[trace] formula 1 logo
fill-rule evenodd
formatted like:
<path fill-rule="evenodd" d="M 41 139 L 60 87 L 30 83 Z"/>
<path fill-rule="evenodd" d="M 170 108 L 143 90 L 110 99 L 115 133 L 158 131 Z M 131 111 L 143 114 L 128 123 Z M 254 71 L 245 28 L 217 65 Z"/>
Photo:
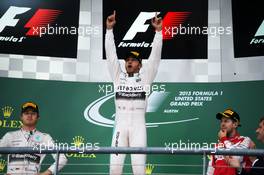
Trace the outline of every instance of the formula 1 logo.
<path fill-rule="evenodd" d="M 191 1 L 179 0 L 174 1 L 166 0 L 157 0 L 153 1 L 149 0 L 136 0 L 132 1 L 126 0 L 119 1 L 113 0 L 103 0 L 103 29 L 106 29 L 105 20 L 115 9 L 116 13 L 116 18 L 117 22 L 113 30 L 115 39 L 115 43 L 117 48 L 116 51 L 119 59 L 123 59 L 130 50 L 135 50 L 140 53 L 141 57 L 144 59 L 148 59 L 151 51 L 153 39 L 155 31 L 151 24 L 151 19 L 154 18 L 156 13 L 162 18 L 163 22 L 162 28 L 163 44 L 162 59 L 207 59 L 207 38 L 210 31 L 208 25 L 208 0 L 189 0 Z M 106 59 L 105 52 L 103 52 L 103 59 Z"/>
<path fill-rule="evenodd" d="M 263 19 L 262 23 L 258 29 L 255 35 L 256 36 L 264 36 L 264 21 Z"/>
<path fill-rule="evenodd" d="M 261 25 L 259 27 L 255 34 L 253 39 L 252 39 L 250 43 L 251 45 L 254 44 L 258 44 L 262 43 L 263 44 L 264 43 L 264 39 L 262 38 L 259 39 L 255 37 L 259 37 L 264 36 L 264 20 L 263 20 Z"/>
<path fill-rule="evenodd" d="M 124 37 L 123 40 L 133 40 L 136 34 L 140 32 L 146 32 L 150 24 L 145 24 L 147 20 L 149 20 L 153 18 L 154 16 L 155 18 L 155 12 L 140 12 L 140 13 L 128 31 Z M 160 14 L 160 12 L 156 13 L 159 14 Z"/>
<path fill-rule="evenodd" d="M 146 22 L 154 17 L 156 12 L 140 12 L 136 19 L 131 26 L 125 35 L 123 39 L 119 44 L 118 47 L 135 47 L 133 46 L 142 47 L 152 47 L 151 43 L 146 43 L 148 42 L 144 41 L 141 43 L 128 43 L 122 42 L 124 41 L 133 40 L 137 34 L 138 33 L 143 33 L 147 31 L 150 25 L 151 24 L 146 24 Z M 163 19 L 163 27 L 162 31 L 164 40 L 171 40 L 177 33 L 175 29 L 176 29 L 181 25 L 182 25 L 187 18 L 191 13 L 189 12 L 167 12 Z M 157 13 L 160 14 L 160 12 Z"/>
<path fill-rule="evenodd" d="M 28 21 L 24 27 L 29 29 L 29 30 L 26 34 L 26 36 L 39 36 L 41 28 L 45 27 L 55 22 L 57 16 L 63 12 L 59 10 L 45 9 L 38 9 L 37 11 L 32 18 Z M 30 10 L 31 10 L 31 8 L 23 7 L 10 6 L 6 13 L 1 17 L 0 22 L 0 34 L 5 28 L 10 27 L 15 27 L 19 21 L 21 19 L 17 19 L 16 16 L 19 15 L 23 14 Z M 14 35 L 11 41 L 16 42 L 22 42 L 22 40 L 15 40 L 14 37 L 15 39 Z M 5 40 L 3 41 L 7 41 L 9 40 Z"/>
<path fill-rule="evenodd" d="M 15 27 L 19 20 L 20 19 L 15 19 L 16 15 L 22 14 L 30 10 L 32 8 L 19 7 L 11 6 L 3 16 L 1 17 L 0 22 L 0 32 L 2 32 L 5 28 L 5 27 L 9 26 L 11 27 Z"/>
<path fill-rule="evenodd" d="M 164 16 L 163 21 L 163 35 L 164 39 L 172 39 L 174 35 L 173 29 L 183 23 L 186 19 L 189 16 L 190 12 L 169 12 Z M 156 12 L 140 12 L 140 13 L 128 31 L 124 37 L 123 40 L 133 40 L 136 34 L 140 32 L 146 32 L 150 24 L 145 24 L 147 20 L 149 20 L 156 16 L 155 15 Z M 160 12 L 157 13 L 160 14 Z"/>
<path fill-rule="evenodd" d="M 253 57 L 264 56 L 264 23 L 263 6 L 260 0 L 253 3 L 250 9 L 248 7 L 248 1 L 232 0 L 232 20 L 233 36 L 234 54 L 234 58 Z M 242 19 L 248 19 L 246 23 L 246 27 L 245 28 L 245 23 Z"/>
<path fill-rule="evenodd" d="M 181 26 L 189 16 L 192 13 L 188 12 L 168 12 L 165 16 L 163 20 L 163 39 L 165 40 L 169 40 L 173 39 L 173 38 L 178 32 L 177 30 L 179 26 Z"/>
<path fill-rule="evenodd" d="M 0 0 L 0 52 L 4 54 L 13 54 L 39 56 L 57 57 L 70 58 L 77 58 L 77 53 L 79 21 L 79 16 L 80 0 L 70 1 L 37 0 L 32 1 L 24 0 Z"/>
<path fill-rule="evenodd" d="M 59 14 L 60 14 L 63 12 L 59 10 L 43 9 L 39 9 L 35 14 L 25 26 L 25 28 L 30 28 L 30 30 L 25 34 L 28 36 L 40 36 L 41 32 L 40 33 L 41 29 L 45 28 L 49 25 L 54 23 Z"/>

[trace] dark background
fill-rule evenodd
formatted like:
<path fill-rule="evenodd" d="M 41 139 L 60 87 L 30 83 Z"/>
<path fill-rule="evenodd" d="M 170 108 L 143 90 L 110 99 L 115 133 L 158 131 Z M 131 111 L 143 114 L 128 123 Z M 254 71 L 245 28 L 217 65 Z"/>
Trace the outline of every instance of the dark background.
<path fill-rule="evenodd" d="M 253 38 L 260 39 L 264 39 L 264 36 L 254 37 L 254 36 L 261 24 L 264 19 L 263 6 L 263 2 L 261 1 L 257 1 L 255 0 L 250 2 L 249 6 L 249 1 L 233 0 L 232 1 L 233 25 L 234 48 L 234 57 L 237 58 L 242 57 L 259 56 L 263 56 L 264 54 L 264 45 L 263 43 L 255 44 L 250 45 L 250 43 Z"/>

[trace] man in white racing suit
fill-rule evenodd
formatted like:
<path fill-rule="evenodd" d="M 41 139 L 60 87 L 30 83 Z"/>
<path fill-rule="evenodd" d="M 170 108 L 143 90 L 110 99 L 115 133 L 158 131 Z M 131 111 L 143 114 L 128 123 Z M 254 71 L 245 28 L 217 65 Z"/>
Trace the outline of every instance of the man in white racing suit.
<path fill-rule="evenodd" d="M 113 80 L 115 92 L 115 109 L 116 107 L 115 126 L 112 141 L 112 147 L 146 147 L 147 143 L 146 133 L 145 116 L 147 101 L 147 94 L 146 93 L 149 89 L 155 77 L 161 59 L 162 43 L 162 19 L 157 17 L 157 14 L 152 20 L 152 25 L 156 31 L 153 42 L 151 53 L 146 64 L 145 63 L 141 71 L 142 63 L 139 53 L 134 51 L 129 52 L 125 60 L 125 64 L 126 72 L 122 71 L 117 55 L 113 32 L 113 28 L 116 22 L 115 18 L 116 14 L 114 10 L 113 14 L 108 17 L 106 21 L 106 25 L 107 29 L 105 37 L 105 48 L 106 56 L 110 73 Z M 125 154 L 112 154 L 110 158 L 110 175 L 122 175 Z M 145 169 L 146 155 L 139 154 L 131 155 L 132 168 L 135 175 L 145 175 Z"/>
<path fill-rule="evenodd" d="M 36 129 L 36 125 L 39 118 L 39 108 L 35 103 L 31 102 L 27 102 L 22 105 L 21 118 L 20 118 L 23 124 L 21 129 L 14 131 L 7 132 L 0 141 L 0 147 L 26 147 L 47 146 L 52 147 L 54 144 L 53 140 L 49 134 L 43 133 L 37 130 Z M 47 170 L 40 174 L 40 166 L 46 154 L 9 154 L 8 157 L 7 171 L 7 175 L 50 175 L 55 173 L 55 163 L 48 168 Z M 59 167 L 58 165 L 59 170 L 65 166 L 67 162 L 67 158 L 62 154 L 60 154 L 59 161 Z M 55 161 L 56 154 L 52 155 Z"/>

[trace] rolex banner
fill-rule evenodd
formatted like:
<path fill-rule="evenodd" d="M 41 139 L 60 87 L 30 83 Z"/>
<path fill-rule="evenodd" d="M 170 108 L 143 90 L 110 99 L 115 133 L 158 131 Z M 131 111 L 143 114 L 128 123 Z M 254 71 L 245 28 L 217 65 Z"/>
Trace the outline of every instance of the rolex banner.
<path fill-rule="evenodd" d="M 255 131 L 260 117 L 263 116 L 263 106 L 262 100 L 264 96 L 264 81 L 254 81 L 250 82 L 214 83 L 156 83 L 149 87 L 149 98 L 146 119 L 148 147 L 164 147 L 164 149 L 185 149 L 214 148 L 214 144 L 217 140 L 217 135 L 219 128 L 219 122 L 215 117 L 216 113 L 224 111 L 228 107 L 232 108 L 239 113 L 242 127 L 238 128 L 241 135 L 248 136 L 255 142 L 258 148 L 264 147 L 256 140 Z M 68 145 L 72 149 L 76 146 L 84 146 L 89 149 L 98 149 L 110 146 L 115 116 L 113 87 L 111 83 L 86 83 L 31 80 L 0 78 L 0 90 L 1 94 L 0 99 L 0 138 L 8 131 L 20 130 L 21 125 L 20 118 L 20 105 L 26 101 L 33 101 L 39 105 L 40 114 L 40 118 L 38 122 L 37 129 L 52 136 L 56 144 L 61 144 Z M 146 174 L 158 174 L 169 173 L 202 174 L 202 157 L 195 155 L 148 155 L 147 158 Z M 109 170 L 109 154 L 78 154 L 67 153 L 68 163 L 61 172 L 74 175 L 87 173 L 94 174 L 107 174 Z M 0 157 L 0 173 L 4 173 L 6 170 L 7 159 L 5 154 Z M 124 168 L 124 173 L 131 173 L 130 158 L 131 157 L 127 156 Z M 47 156 L 44 163 L 49 164 L 54 161 L 51 156 Z M 48 165 L 42 165 L 42 171 L 46 169 Z"/>

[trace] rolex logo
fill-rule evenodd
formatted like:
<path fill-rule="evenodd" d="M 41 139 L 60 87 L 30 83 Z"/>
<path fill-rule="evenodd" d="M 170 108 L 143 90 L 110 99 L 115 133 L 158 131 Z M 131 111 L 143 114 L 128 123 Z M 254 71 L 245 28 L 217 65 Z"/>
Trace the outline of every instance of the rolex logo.
<path fill-rule="evenodd" d="M 79 147 L 83 145 L 84 143 L 84 138 L 81 136 L 76 136 L 73 138 L 73 142 L 76 147 Z"/>
<path fill-rule="evenodd" d="M 83 151 L 85 147 L 86 149 L 88 145 L 89 148 L 89 143 L 84 143 L 85 140 L 84 137 L 80 136 L 75 136 L 73 139 L 73 143 L 70 144 L 72 144 L 77 148 L 81 149 L 82 147 Z M 96 155 L 94 154 L 77 153 L 67 153 L 66 155 L 67 157 L 80 158 L 96 158 Z"/>
<path fill-rule="evenodd" d="M 6 165 L 6 161 L 4 159 L 0 159 L 0 171 L 1 173 L 4 169 Z"/>
<path fill-rule="evenodd" d="M 13 111 L 13 108 L 9 106 L 6 106 L 2 108 L 3 113 L 4 117 L 5 118 L 9 118 L 11 115 Z"/>
<path fill-rule="evenodd" d="M 146 169 L 146 173 L 145 171 L 146 175 L 151 175 L 153 170 L 155 166 L 152 164 L 147 164 Z"/>

